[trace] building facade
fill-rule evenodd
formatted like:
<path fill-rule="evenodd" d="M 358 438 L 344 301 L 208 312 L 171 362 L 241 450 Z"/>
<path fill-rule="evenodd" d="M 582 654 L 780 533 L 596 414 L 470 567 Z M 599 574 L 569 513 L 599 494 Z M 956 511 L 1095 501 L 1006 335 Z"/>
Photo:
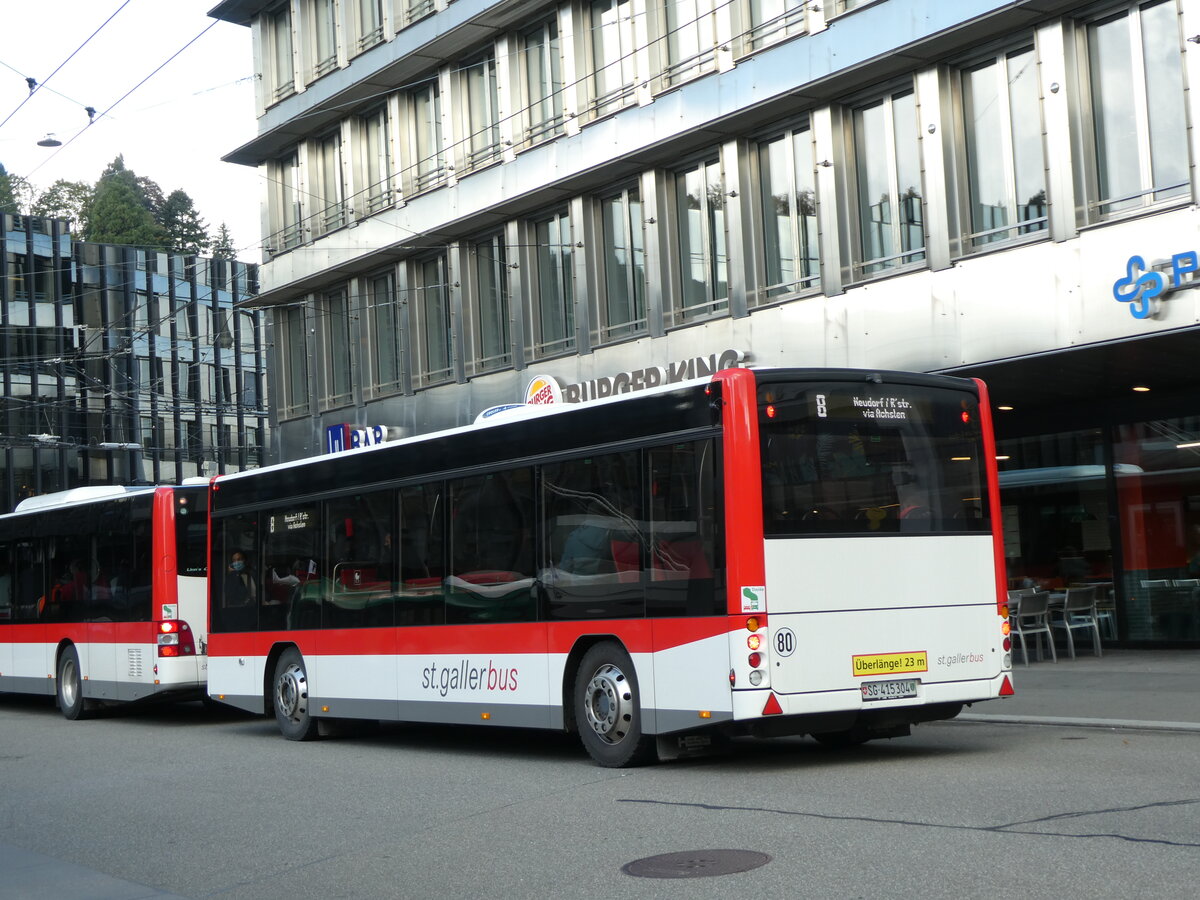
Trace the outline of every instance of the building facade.
<path fill-rule="evenodd" d="M 235 261 L 155 252 L 133 247 L 72 241 L 67 221 L 4 214 L 0 233 L 0 510 L 9 511 L 24 497 L 89 484 L 179 483 L 185 478 L 261 465 L 268 421 L 265 394 L 266 339 L 262 312 L 234 308 L 256 294 L 257 266 Z"/>
<path fill-rule="evenodd" d="M 288 459 L 322 452 L 329 425 L 386 426 L 399 435 L 466 423 L 487 406 L 522 399 L 535 377 L 556 382 L 578 399 L 728 364 L 867 367 L 955 373 L 987 379 L 997 408 L 1010 583 L 1113 583 L 1116 640 L 1135 644 L 1200 644 L 1200 376 L 1191 362 L 1200 346 L 1197 282 L 1200 131 L 1200 0 L 859 0 L 570 0 L 224 0 L 211 14 L 252 28 L 259 80 L 258 136 L 226 157 L 263 172 L 266 261 L 257 305 L 271 310 L 279 351 L 272 368 L 281 454 Z"/>

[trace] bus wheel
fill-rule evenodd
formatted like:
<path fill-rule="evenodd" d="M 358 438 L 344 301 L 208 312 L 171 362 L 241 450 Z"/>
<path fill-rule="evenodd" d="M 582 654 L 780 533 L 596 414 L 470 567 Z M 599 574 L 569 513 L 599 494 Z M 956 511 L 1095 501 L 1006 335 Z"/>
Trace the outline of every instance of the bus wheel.
<path fill-rule="evenodd" d="M 60 656 L 57 677 L 57 700 L 59 708 L 67 720 L 78 720 L 88 717 L 93 707 L 83 696 L 79 660 L 75 646 L 68 646 Z"/>
<path fill-rule="evenodd" d="M 574 701 L 576 725 L 585 749 L 600 766 L 621 767 L 639 765 L 650 761 L 654 751 L 654 738 L 642 733 L 640 697 L 632 661 L 626 652 L 616 643 L 604 642 L 594 646 L 585 653 L 576 675 Z"/>
<path fill-rule="evenodd" d="M 273 685 L 275 715 L 283 736 L 290 740 L 301 741 L 309 740 L 316 736 L 318 724 L 316 718 L 310 715 L 307 677 L 302 655 L 296 648 L 290 648 L 281 655 L 276 667 Z"/>

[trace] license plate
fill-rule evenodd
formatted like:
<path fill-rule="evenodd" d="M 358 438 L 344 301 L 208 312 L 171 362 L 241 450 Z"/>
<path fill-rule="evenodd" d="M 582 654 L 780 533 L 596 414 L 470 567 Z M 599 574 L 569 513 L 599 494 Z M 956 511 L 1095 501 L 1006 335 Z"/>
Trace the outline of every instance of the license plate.
<path fill-rule="evenodd" d="M 917 695 L 918 679 L 901 679 L 884 681 L 867 682 L 860 685 L 862 697 L 864 701 L 892 700 L 896 699 L 915 698 Z"/>

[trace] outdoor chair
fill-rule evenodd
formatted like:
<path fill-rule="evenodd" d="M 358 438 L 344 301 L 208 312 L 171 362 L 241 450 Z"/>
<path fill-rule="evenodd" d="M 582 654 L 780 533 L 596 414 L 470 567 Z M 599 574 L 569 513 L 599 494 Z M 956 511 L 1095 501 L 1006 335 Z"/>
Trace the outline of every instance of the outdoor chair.
<path fill-rule="evenodd" d="M 1051 627 L 1064 629 L 1066 636 L 1069 655 L 1073 660 L 1076 656 L 1073 632 L 1079 629 L 1091 630 L 1093 647 L 1096 656 L 1102 656 L 1100 631 L 1096 607 L 1096 587 L 1083 587 L 1081 588 L 1068 588 L 1062 607 L 1055 610 L 1049 618 Z"/>
<path fill-rule="evenodd" d="M 1053 661 L 1058 662 L 1049 620 L 1049 592 L 1043 591 L 1020 596 L 1019 602 L 1010 616 L 1011 634 L 1019 638 L 1025 665 L 1029 666 L 1029 656 L 1026 641 L 1027 636 L 1034 638 L 1039 661 L 1043 659 L 1041 646 L 1043 634 Z"/>

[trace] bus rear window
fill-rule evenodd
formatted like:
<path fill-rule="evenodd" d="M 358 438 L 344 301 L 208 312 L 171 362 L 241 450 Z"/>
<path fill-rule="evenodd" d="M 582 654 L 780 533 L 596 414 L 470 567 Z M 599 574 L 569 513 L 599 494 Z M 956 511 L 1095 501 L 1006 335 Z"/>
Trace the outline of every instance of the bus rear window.
<path fill-rule="evenodd" d="M 205 488 L 186 488 L 175 490 L 175 502 L 176 546 L 178 574 L 183 576 L 204 577 L 207 573 L 208 543 L 208 527 Z"/>
<path fill-rule="evenodd" d="M 981 532 L 990 530 L 983 446 L 977 398 L 967 392 L 913 385 L 808 383 L 763 385 L 758 392 L 765 535 L 854 534 Z"/>

